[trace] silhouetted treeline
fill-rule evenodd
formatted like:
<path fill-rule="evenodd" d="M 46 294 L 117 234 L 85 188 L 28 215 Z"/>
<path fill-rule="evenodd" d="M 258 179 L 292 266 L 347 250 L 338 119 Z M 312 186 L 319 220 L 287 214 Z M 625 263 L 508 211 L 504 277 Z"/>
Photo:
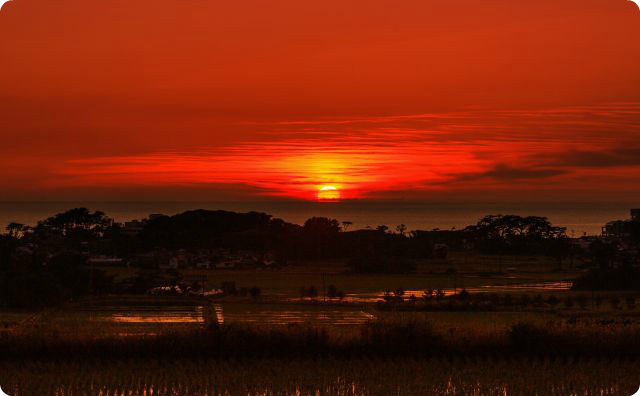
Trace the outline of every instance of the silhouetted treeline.
<path fill-rule="evenodd" d="M 553 226 L 546 217 L 531 216 L 525 217 L 514 215 L 489 215 L 481 219 L 476 225 L 467 227 L 464 231 L 465 236 L 473 242 L 474 246 L 479 252 L 491 254 L 544 254 L 555 256 L 561 251 L 565 251 L 569 241 L 565 234 L 566 228 Z"/>
<path fill-rule="evenodd" d="M 239 252 L 248 252 L 255 256 L 273 256 L 278 263 L 308 259 L 344 259 L 353 272 L 404 273 L 414 271 L 417 261 L 436 258 L 443 259 L 449 250 L 464 250 L 487 254 L 520 254 L 553 256 L 560 262 L 572 254 L 572 247 L 564 229 L 553 225 L 544 217 L 530 217 L 494 215 L 484 217 L 475 225 L 459 230 L 406 231 L 406 227 L 400 224 L 394 232 L 384 225 L 371 229 L 345 231 L 337 220 L 321 217 L 310 218 L 302 225 L 292 224 L 264 213 L 239 213 L 224 211 L 194 210 L 171 216 L 155 215 L 139 223 L 137 228 L 117 223 L 98 210 L 93 212 L 85 208 L 76 208 L 45 219 L 33 227 L 12 223 L 6 227 L 7 232 L 0 236 L 0 271 L 2 275 L 0 297 L 5 303 L 35 305 L 113 289 L 104 273 L 87 264 L 94 257 L 112 257 L 129 266 L 143 266 L 143 258 L 153 257 L 154 252 L 161 252 L 165 255 L 180 251 L 195 254 L 202 251 L 222 250 L 229 255 Z M 603 252 L 601 260 L 610 260 Z"/>
<path fill-rule="evenodd" d="M 324 258 L 347 257 L 356 252 L 378 248 L 391 255 L 407 255 L 415 257 L 431 257 L 434 244 L 445 244 L 452 249 L 474 249 L 482 253 L 493 254 L 549 254 L 566 241 L 565 228 L 555 227 L 545 217 L 529 217 L 493 215 L 484 217 L 477 224 L 461 230 L 405 231 L 392 232 L 384 225 L 372 230 L 343 231 L 338 220 L 319 217 L 310 218 L 302 226 L 286 222 L 267 214 L 255 212 L 243 213 L 201 210 L 188 211 L 174 216 L 157 216 L 147 221 L 139 232 L 131 233 L 101 212 L 92 212 L 82 207 L 61 213 L 40 222 L 34 228 L 14 223 L 8 226 L 1 252 L 8 259 L 12 246 L 29 246 L 41 253 L 49 254 L 67 250 L 96 254 L 110 254 L 124 257 L 158 248 L 164 248 L 169 250 L 222 248 L 244 250 L 273 250 L 283 255 L 294 258 Z"/>

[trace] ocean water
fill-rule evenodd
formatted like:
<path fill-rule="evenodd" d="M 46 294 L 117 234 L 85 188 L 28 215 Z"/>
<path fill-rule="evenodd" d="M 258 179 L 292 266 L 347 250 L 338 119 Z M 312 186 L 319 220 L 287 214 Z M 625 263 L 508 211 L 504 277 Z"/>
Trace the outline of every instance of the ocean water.
<path fill-rule="evenodd" d="M 326 202 L 280 202 L 267 201 L 263 202 L 0 202 L 0 225 L 3 229 L 10 222 L 34 225 L 40 220 L 65 210 L 77 207 L 86 207 L 93 210 L 101 210 L 117 221 L 145 218 L 152 213 L 160 213 L 170 215 L 193 209 L 220 209 L 244 212 L 257 211 L 268 213 L 292 223 L 303 224 L 306 219 L 315 216 L 323 216 L 354 223 L 348 229 L 371 228 L 384 224 L 393 230 L 398 224 L 405 224 L 409 230 L 421 229 L 428 230 L 436 228 L 443 229 L 461 228 L 475 223 L 485 214 L 512 214 L 546 216 L 555 224 L 567 228 L 567 234 L 576 236 L 600 234 L 602 226 L 608 221 L 629 218 L 629 206 L 617 204 L 516 204 L 458 203 L 452 204 L 413 202 L 383 202 L 361 201 Z"/>

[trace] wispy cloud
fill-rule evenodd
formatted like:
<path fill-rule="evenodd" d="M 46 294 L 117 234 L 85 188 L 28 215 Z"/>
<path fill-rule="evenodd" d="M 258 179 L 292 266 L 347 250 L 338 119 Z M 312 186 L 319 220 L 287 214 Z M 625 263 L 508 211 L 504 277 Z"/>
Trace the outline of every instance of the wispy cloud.
<path fill-rule="evenodd" d="M 539 111 L 504 111 L 474 110 L 456 113 L 407 115 L 345 119 L 324 119 L 281 121 L 254 125 L 264 131 L 265 138 L 217 148 L 203 148 L 186 152 L 168 151 L 126 156 L 112 156 L 71 160 L 58 167 L 56 184 L 87 185 L 244 185 L 254 187 L 263 194 L 310 198 L 323 185 L 330 184 L 338 187 L 346 197 L 364 197 L 384 191 L 405 190 L 428 190 L 454 188 L 456 184 L 472 182 L 478 189 L 503 188 L 516 181 L 530 181 L 546 188 L 554 189 L 554 182 L 575 183 L 577 179 L 588 177 L 581 168 L 610 168 L 616 166 L 640 166 L 640 149 L 633 147 L 619 147 L 620 136 L 640 136 L 640 104 L 619 104 L 610 106 L 558 109 Z"/>

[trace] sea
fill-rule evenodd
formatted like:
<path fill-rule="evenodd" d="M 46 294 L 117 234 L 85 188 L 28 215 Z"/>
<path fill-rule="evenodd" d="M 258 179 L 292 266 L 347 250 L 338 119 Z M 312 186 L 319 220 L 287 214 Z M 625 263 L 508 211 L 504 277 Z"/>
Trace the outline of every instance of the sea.
<path fill-rule="evenodd" d="M 257 211 L 267 213 L 292 223 L 303 224 L 309 217 L 318 216 L 334 218 L 342 222 L 351 222 L 349 230 L 371 228 L 384 224 L 393 230 L 400 224 L 405 224 L 408 230 L 459 229 L 475 223 L 482 217 L 489 214 L 508 214 L 545 216 L 555 225 L 566 227 L 568 236 L 597 235 L 601 234 L 601 227 L 609 221 L 629 218 L 630 205 L 609 203 L 576 204 L 566 203 L 556 204 L 452 203 L 440 203 L 405 201 L 352 201 L 330 202 L 281 201 L 243 202 L 0 202 L 0 225 L 3 229 L 10 221 L 34 226 L 40 220 L 69 209 L 79 207 L 86 207 L 92 210 L 101 210 L 118 222 L 144 218 L 153 213 L 172 215 L 193 209 L 226 210 L 241 212 Z"/>

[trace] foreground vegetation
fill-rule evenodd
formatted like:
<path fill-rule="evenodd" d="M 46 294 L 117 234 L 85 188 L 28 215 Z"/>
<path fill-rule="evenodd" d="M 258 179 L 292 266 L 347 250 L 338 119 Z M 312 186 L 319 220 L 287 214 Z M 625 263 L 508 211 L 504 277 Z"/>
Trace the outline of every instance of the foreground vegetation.
<path fill-rule="evenodd" d="M 370 322 L 350 332 L 332 332 L 320 327 L 294 326 L 264 328 L 234 325 L 218 325 L 214 322 L 206 328 L 154 335 L 94 337 L 88 334 L 62 334 L 39 329 L 30 333 L 4 334 L 0 337 L 1 357 L 15 362 L 27 359 L 51 359 L 62 360 L 147 358 L 151 359 L 210 358 L 271 358 L 294 357 L 300 358 L 333 357 L 421 358 L 438 356 L 565 357 L 621 357 L 640 358 L 640 324 L 630 321 L 621 322 L 558 321 L 549 321 L 545 323 L 519 322 L 504 328 L 491 331 L 469 328 L 464 331 L 445 330 L 435 327 L 429 320 L 419 320 L 414 317 L 396 318 L 392 320 L 381 320 Z"/>
<path fill-rule="evenodd" d="M 640 371 L 640 317 L 637 308 L 638 255 L 621 254 L 616 244 L 596 239 L 587 250 L 577 250 L 563 230 L 538 217 L 487 216 L 474 225 L 458 231 L 389 231 L 387 227 L 349 232 L 335 220 L 314 217 L 299 227 L 263 214 L 199 211 L 150 219 L 133 235 L 99 212 L 77 209 L 46 219 L 33 228 L 14 224 L 0 238 L 0 373 L 0 385 L 12 395 L 412 395 L 631 395 L 637 388 Z M 217 252 L 231 252 L 243 249 L 255 255 L 276 257 L 278 265 L 220 270 L 196 266 L 201 255 L 215 263 Z M 302 325 L 266 325 L 265 306 L 276 316 L 331 317 L 331 321 L 309 321 Z M 160 269 L 160 261 L 149 264 L 142 258 L 159 257 L 158 253 L 192 258 L 178 269 Z M 117 256 L 122 265 L 95 267 L 90 258 Z M 147 293 L 159 289 L 175 290 L 179 286 L 188 292 L 166 295 Z M 233 321 L 237 316 L 253 317 L 251 326 Z M 330 322 L 352 314 L 342 327 Z"/>
<path fill-rule="evenodd" d="M 420 359 L 406 358 L 385 360 L 366 358 L 342 359 L 329 358 L 317 359 L 261 359 L 222 361 L 218 360 L 173 360 L 169 359 L 74 362 L 31 361 L 18 366 L 8 363 L 0 363 L 0 382 L 6 392 L 13 396 L 69 395 L 172 395 L 176 396 L 269 395 L 295 396 L 344 395 L 501 395 L 540 395 L 629 396 L 637 389 L 640 376 L 640 364 L 635 360 L 616 359 L 612 360 L 562 358 L 554 359 L 508 359 L 492 357 L 453 357 Z"/>

